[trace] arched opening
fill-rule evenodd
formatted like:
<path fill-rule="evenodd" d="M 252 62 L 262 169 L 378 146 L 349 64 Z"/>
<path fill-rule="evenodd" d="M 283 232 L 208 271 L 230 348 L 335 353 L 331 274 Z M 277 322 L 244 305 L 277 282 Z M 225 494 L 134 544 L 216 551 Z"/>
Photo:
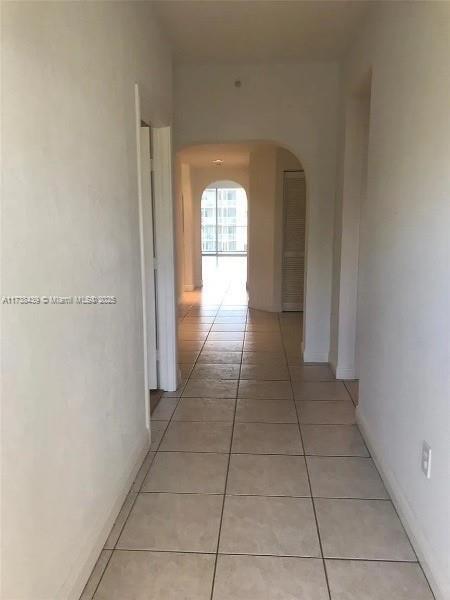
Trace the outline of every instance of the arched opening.
<path fill-rule="evenodd" d="M 217 181 L 208 185 L 202 193 L 200 209 L 201 217 L 201 243 L 202 265 L 202 278 L 203 286 L 216 285 L 218 280 L 232 284 L 245 286 L 247 267 L 247 217 L 247 195 L 245 189 L 239 184 L 233 181 Z"/>
<path fill-rule="evenodd" d="M 181 363 L 186 364 L 198 359 L 191 352 L 201 352 L 204 341 L 210 349 L 220 341 L 222 350 L 243 351 L 237 341 L 243 341 L 246 313 L 249 320 L 266 320 L 261 325 L 264 330 L 269 321 L 283 338 L 283 350 L 288 360 L 300 360 L 304 343 L 304 315 L 308 305 L 305 299 L 306 281 L 306 257 L 308 182 L 302 163 L 291 151 L 277 143 L 268 141 L 243 143 L 195 144 L 177 152 L 177 248 L 180 327 L 179 346 Z M 257 351 L 261 344 L 251 342 L 252 334 L 244 345 L 246 350 L 253 347 Z M 197 324 L 201 331 L 191 332 L 196 316 L 203 321 Z M 210 323 L 215 324 L 210 334 L 204 335 Z M 232 309 L 231 317 L 222 313 Z"/>

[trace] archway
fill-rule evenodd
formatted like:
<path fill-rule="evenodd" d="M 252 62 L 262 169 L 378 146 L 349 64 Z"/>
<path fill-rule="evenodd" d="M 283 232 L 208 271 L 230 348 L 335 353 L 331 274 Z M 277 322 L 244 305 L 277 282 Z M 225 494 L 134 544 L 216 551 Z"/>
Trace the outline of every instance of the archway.
<path fill-rule="evenodd" d="M 248 292 L 248 303 L 250 308 L 264 311 L 282 313 L 283 322 L 295 323 L 298 334 L 293 353 L 300 355 L 300 343 L 303 337 L 303 320 L 308 307 L 305 301 L 306 277 L 305 251 L 308 204 L 309 179 L 305 180 L 303 165 L 289 149 L 271 141 L 255 141 L 230 144 L 195 144 L 179 151 L 177 157 L 179 190 L 177 194 L 179 200 L 178 243 L 180 289 L 182 293 L 181 302 L 188 303 L 193 299 L 205 298 L 203 285 L 206 280 L 202 273 L 203 254 L 219 255 L 225 253 L 240 251 L 238 245 L 220 245 L 216 237 L 218 231 L 212 227 L 207 241 L 205 222 L 202 237 L 201 207 L 204 190 L 210 189 L 210 205 L 215 203 L 216 193 L 215 188 L 222 182 L 230 182 L 245 189 L 248 201 L 248 228 L 246 288 Z M 286 241 L 295 240 L 302 238 L 301 256 L 297 256 L 299 248 L 286 245 Z M 301 194 L 301 217 L 289 210 L 298 206 L 299 200 L 297 192 L 300 188 Z M 287 192 L 294 193 L 293 201 L 287 207 Z M 214 218 L 211 210 L 210 219 Z"/>

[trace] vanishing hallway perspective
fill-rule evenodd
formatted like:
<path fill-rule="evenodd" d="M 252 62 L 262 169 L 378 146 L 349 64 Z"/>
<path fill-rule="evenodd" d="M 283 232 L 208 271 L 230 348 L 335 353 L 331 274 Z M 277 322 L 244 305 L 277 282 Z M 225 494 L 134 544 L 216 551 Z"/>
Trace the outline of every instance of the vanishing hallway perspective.
<path fill-rule="evenodd" d="M 215 286 L 208 291 L 191 293 L 181 308 L 179 335 L 184 382 L 180 390 L 163 396 L 152 417 L 152 445 L 82 596 L 82 600 L 312 600 L 429 600 L 433 597 L 414 552 L 355 423 L 354 404 L 349 393 L 354 388 L 334 379 L 328 365 L 304 365 L 300 359 L 301 323 L 299 314 L 274 314 L 246 308 L 243 289 Z"/>

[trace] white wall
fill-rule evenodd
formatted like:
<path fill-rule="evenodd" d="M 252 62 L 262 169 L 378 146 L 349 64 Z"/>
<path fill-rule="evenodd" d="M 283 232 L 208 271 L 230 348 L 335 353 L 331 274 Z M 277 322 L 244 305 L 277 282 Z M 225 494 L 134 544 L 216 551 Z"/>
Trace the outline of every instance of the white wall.
<path fill-rule="evenodd" d="M 3 4 L 3 132 L 3 295 L 62 295 L 109 294 L 119 298 L 116 306 L 3 306 L 3 423 L 2 452 L 3 598 L 18 600 L 60 600 L 77 599 L 149 442 L 145 421 L 141 285 L 139 252 L 134 82 L 141 84 L 144 114 L 154 125 L 167 124 L 171 109 L 171 65 L 169 53 L 146 3 L 112 2 L 20 2 Z"/>
<path fill-rule="evenodd" d="M 275 248 L 276 194 L 277 171 L 276 170 L 277 146 L 268 144 L 260 144 L 250 153 L 249 184 L 249 220 L 248 237 L 249 241 L 248 260 L 248 280 L 249 306 L 260 310 L 273 311 L 277 309 L 274 305 Z"/>
<path fill-rule="evenodd" d="M 378 5 L 368 24 L 351 50 L 344 71 L 344 94 L 347 99 L 371 68 L 372 72 L 367 198 L 361 209 L 359 286 L 360 306 L 359 356 L 360 396 L 358 418 L 415 545 L 437 597 L 441 600 L 450 599 L 450 488 L 449 467 L 450 445 L 450 383 L 449 379 L 450 281 L 449 233 L 450 229 L 450 95 L 449 72 L 450 40 L 450 3 L 385 3 Z M 423 439 L 432 447 L 432 473 L 430 481 L 421 473 L 420 460 Z"/>
<path fill-rule="evenodd" d="M 175 143 L 178 148 L 197 143 L 253 141 L 273 141 L 291 150 L 304 166 L 308 188 L 307 193 L 308 210 L 307 269 L 305 319 L 305 360 L 327 361 L 329 350 L 333 228 L 338 84 L 338 66 L 331 63 L 303 63 L 229 66 L 209 65 L 185 65 L 177 68 L 175 74 L 176 105 L 175 114 Z M 236 79 L 243 81 L 240 89 L 233 86 Z"/>

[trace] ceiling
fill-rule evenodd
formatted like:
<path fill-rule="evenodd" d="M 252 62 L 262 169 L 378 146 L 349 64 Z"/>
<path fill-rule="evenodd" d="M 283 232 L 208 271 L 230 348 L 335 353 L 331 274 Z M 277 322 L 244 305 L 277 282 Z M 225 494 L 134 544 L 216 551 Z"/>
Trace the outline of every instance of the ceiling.
<path fill-rule="evenodd" d="M 172 44 L 175 61 L 180 62 L 217 62 L 226 63 L 271 61 L 334 60 L 344 53 L 372 2 L 361 0 L 153 0 L 155 11 Z"/>
<path fill-rule="evenodd" d="M 247 167 L 249 163 L 249 157 L 252 146 L 251 144 L 225 144 L 209 144 L 192 146 L 179 152 L 179 157 L 181 161 L 197 168 L 214 166 L 212 161 L 219 159 L 223 161 L 222 165 L 214 167 L 220 172 L 221 167 Z"/>

